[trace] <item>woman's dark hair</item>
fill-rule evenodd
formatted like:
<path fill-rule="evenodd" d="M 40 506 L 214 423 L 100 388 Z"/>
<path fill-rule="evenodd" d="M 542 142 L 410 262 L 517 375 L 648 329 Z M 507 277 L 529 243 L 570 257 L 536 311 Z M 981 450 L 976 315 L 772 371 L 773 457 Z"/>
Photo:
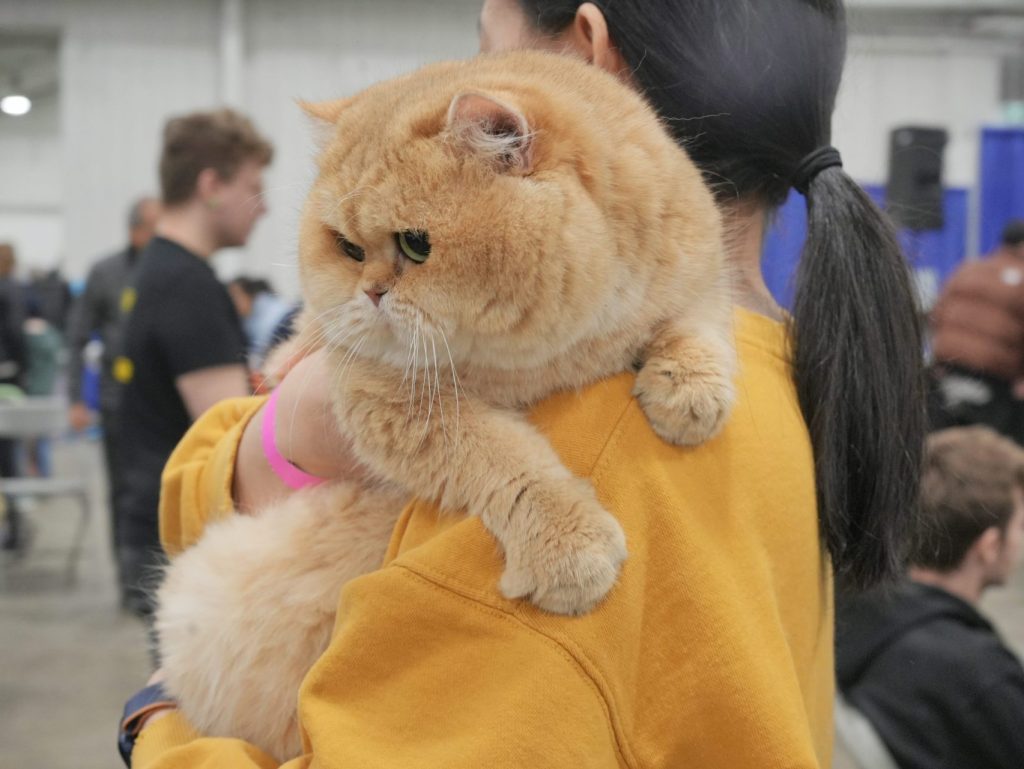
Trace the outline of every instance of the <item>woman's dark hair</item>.
<path fill-rule="evenodd" d="M 797 274 L 790 330 L 797 392 L 814 447 L 820 527 L 839 579 L 850 586 L 866 587 L 898 572 L 904 554 L 908 524 L 916 514 L 925 422 L 920 325 L 908 270 L 889 221 L 839 166 L 819 172 L 807 185 L 808 235 Z M 804 158 L 831 143 L 831 118 L 845 58 L 846 24 L 842 0 L 593 0 L 606 17 L 611 37 L 645 96 L 701 169 L 720 202 L 743 201 L 774 209 L 785 201 Z M 571 25 L 580 2 L 573 0 L 518 0 L 539 30 L 554 34 Z"/>

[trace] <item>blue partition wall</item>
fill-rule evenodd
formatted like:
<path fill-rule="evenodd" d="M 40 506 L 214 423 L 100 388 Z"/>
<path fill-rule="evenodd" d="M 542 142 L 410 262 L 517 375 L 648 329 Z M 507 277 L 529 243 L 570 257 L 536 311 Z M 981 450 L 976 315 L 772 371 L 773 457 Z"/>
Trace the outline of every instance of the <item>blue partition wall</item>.
<path fill-rule="evenodd" d="M 899 232 L 900 241 L 918 276 L 920 289 L 926 302 L 965 257 L 967 244 L 967 190 L 954 188 L 945 191 L 945 226 L 943 230 L 915 234 L 908 231 Z M 779 303 L 786 308 L 792 307 L 794 275 L 806 234 L 806 205 L 803 197 L 794 191 L 779 211 L 766 237 L 762 267 L 767 286 Z M 865 190 L 879 205 L 884 204 L 884 187 L 865 184 Z"/>
<path fill-rule="evenodd" d="M 1024 127 L 988 128 L 982 131 L 980 189 L 980 246 L 983 254 L 990 252 L 999 244 L 1003 229 L 1009 220 L 1015 218 L 1024 218 Z"/>
<path fill-rule="evenodd" d="M 780 305 L 788 309 L 792 306 L 794 276 L 806 235 L 806 205 L 804 197 L 795 191 L 791 191 L 786 203 L 777 211 L 765 239 L 762 261 L 762 271 L 767 287 Z"/>

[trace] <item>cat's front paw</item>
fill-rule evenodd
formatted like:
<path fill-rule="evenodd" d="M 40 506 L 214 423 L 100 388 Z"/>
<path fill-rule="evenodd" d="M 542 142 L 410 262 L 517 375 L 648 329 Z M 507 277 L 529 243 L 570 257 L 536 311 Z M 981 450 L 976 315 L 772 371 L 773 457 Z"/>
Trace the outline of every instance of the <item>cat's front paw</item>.
<path fill-rule="evenodd" d="M 519 512 L 530 519 L 530 530 L 516 542 L 506 544 L 506 568 L 500 583 L 501 592 L 508 598 L 527 598 L 538 607 L 555 614 L 578 615 L 590 611 L 614 586 L 622 563 L 626 556 L 625 535 L 617 520 L 598 503 L 589 484 L 577 479 L 571 479 L 561 483 L 537 485 L 527 490 L 519 504 L 528 506 Z"/>
<path fill-rule="evenodd" d="M 692 357 L 674 358 L 658 356 L 648 359 L 638 375 L 633 392 L 652 427 L 661 438 L 674 445 L 695 446 L 713 437 L 724 427 L 736 397 L 730 368 L 711 355 L 703 354 Z"/>

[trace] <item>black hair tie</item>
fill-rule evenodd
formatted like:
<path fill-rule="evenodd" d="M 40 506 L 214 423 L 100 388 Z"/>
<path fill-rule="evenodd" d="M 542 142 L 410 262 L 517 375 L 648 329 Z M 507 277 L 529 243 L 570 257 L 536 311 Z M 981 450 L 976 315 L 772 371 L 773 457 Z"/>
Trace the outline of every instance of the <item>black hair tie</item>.
<path fill-rule="evenodd" d="M 793 176 L 792 186 L 805 197 L 811 183 L 817 175 L 828 168 L 837 167 L 842 167 L 843 163 L 839 151 L 830 145 L 818 149 L 808 154 L 800 164 Z"/>

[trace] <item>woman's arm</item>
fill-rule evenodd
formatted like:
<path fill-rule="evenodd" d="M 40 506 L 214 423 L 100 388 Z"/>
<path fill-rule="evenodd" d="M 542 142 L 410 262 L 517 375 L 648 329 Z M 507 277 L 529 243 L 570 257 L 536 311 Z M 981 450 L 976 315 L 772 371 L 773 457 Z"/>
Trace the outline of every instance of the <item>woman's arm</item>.
<path fill-rule="evenodd" d="M 190 429 L 172 455 L 163 473 L 160 509 L 161 540 L 167 553 L 172 556 L 197 541 L 207 522 L 239 511 L 248 513 L 262 509 L 292 492 L 274 473 L 264 455 L 260 438 L 265 398 L 246 398 L 224 401 L 208 411 Z M 330 376 L 323 353 L 315 353 L 296 364 L 281 383 L 278 403 L 275 436 L 281 454 L 308 472 L 326 478 L 359 478 L 361 469 L 352 456 L 348 443 L 337 431 L 328 396 Z"/>
<path fill-rule="evenodd" d="M 283 456 L 306 472 L 327 479 L 355 479 L 361 476 L 361 469 L 351 453 L 351 443 L 338 432 L 329 397 L 329 376 L 325 355 L 321 350 L 299 361 L 290 371 L 279 386 L 275 431 L 277 447 Z M 262 449 L 261 433 L 265 407 L 261 406 L 243 432 L 235 464 L 232 496 L 239 511 L 250 512 L 263 508 L 292 492 L 271 469 Z"/>

